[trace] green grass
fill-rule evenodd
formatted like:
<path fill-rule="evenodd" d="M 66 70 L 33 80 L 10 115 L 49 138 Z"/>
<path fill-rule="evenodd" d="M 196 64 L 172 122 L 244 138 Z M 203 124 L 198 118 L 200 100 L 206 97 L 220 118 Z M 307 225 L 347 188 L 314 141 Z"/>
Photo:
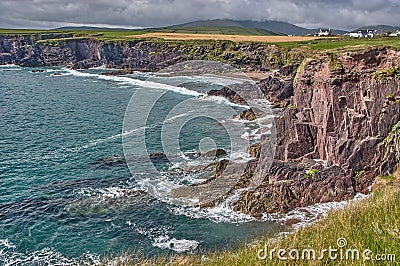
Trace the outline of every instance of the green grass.
<path fill-rule="evenodd" d="M 55 33 L 61 33 L 64 31 L 54 30 L 46 30 L 28 29 L 4 29 L 0 28 L 0 34 L 38 34 Z"/>
<path fill-rule="evenodd" d="M 131 30 L 46 30 L 24 29 L 0 29 L 0 34 L 13 35 L 32 35 L 61 34 L 71 34 L 73 38 L 91 38 L 103 41 L 128 41 L 132 40 L 131 36 L 136 35 L 140 36 L 142 34 L 152 32 L 192 33 L 207 34 L 222 34 L 245 35 L 273 35 L 273 33 L 260 29 L 249 29 L 231 26 L 200 27 L 174 28 L 143 29 Z M 323 51 L 337 52 L 362 49 L 368 47 L 391 47 L 395 49 L 400 49 L 400 37 L 394 37 L 359 38 L 341 37 L 336 37 L 334 38 L 322 38 L 310 41 L 290 42 L 270 43 L 289 50 L 297 48 L 309 51 Z M 204 40 L 198 40 L 197 43 L 202 43 Z M 54 43 L 57 39 L 52 39 L 51 42 Z M 158 41 L 170 42 L 172 41 L 160 40 Z M 39 37 L 35 36 L 39 39 L 47 39 Z"/>
<path fill-rule="evenodd" d="M 276 43 L 276 45 L 280 47 L 291 48 L 306 48 L 314 50 L 339 50 L 345 48 L 357 48 L 371 46 L 388 46 L 396 49 L 400 49 L 400 37 L 387 37 L 365 38 L 336 37 L 338 38 L 323 38 L 310 41 L 302 42 L 288 42 Z"/>
<path fill-rule="evenodd" d="M 344 209 L 330 212 L 327 217 L 312 226 L 304 228 L 282 237 L 273 239 L 261 239 L 250 246 L 244 246 L 236 250 L 217 251 L 209 253 L 202 257 L 198 255 L 178 255 L 171 257 L 159 257 L 151 259 L 145 259 L 141 255 L 125 253 L 115 259 L 108 257 L 103 259 L 103 265 L 107 264 L 112 260 L 118 265 L 237 265 L 399 265 L 392 262 L 383 262 L 379 264 L 375 261 L 363 261 L 362 252 L 369 248 L 373 254 L 395 254 L 396 262 L 400 261 L 400 169 L 391 176 L 385 176 L 378 178 L 374 190 L 374 195 L 364 200 L 347 205 Z M 343 248 L 344 260 L 330 260 L 326 252 L 325 259 L 319 260 L 301 260 L 302 249 L 314 249 L 319 257 L 321 251 L 330 247 L 338 249 L 337 243 L 340 238 L 346 239 L 347 245 Z M 300 250 L 300 260 L 293 260 L 283 261 L 276 258 L 278 249 L 284 249 L 287 253 L 293 249 Z M 359 249 L 361 260 L 352 260 L 351 255 L 347 261 L 345 255 L 347 249 Z M 257 255 L 260 250 L 265 248 L 269 251 L 266 259 L 260 260 Z M 268 259 L 271 249 L 275 249 L 273 260 Z"/>

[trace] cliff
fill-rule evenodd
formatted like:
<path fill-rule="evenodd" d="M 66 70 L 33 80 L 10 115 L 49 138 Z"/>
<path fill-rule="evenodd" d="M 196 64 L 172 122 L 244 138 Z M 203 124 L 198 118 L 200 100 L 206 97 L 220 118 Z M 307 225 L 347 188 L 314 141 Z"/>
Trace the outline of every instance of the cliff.
<path fill-rule="evenodd" d="M 298 207 L 323 202 L 347 200 L 352 198 L 357 192 L 368 193 L 368 187 L 372 185 L 375 177 L 389 175 L 394 171 L 400 161 L 399 129 L 400 113 L 400 52 L 384 48 L 357 52 L 349 52 L 338 55 L 334 54 L 319 55 L 305 61 L 299 68 L 293 82 L 293 96 L 275 100 L 283 102 L 286 107 L 277 113 L 276 123 L 277 145 L 274 162 L 262 185 L 252 191 L 243 192 L 235 206 L 236 210 L 255 215 L 267 212 L 285 211 Z M 275 91 L 269 91 L 267 85 L 266 98 L 273 98 Z M 261 83 L 270 82 L 270 78 Z"/>
<path fill-rule="evenodd" d="M 90 68 L 104 65 L 111 68 L 118 68 L 143 71 L 155 71 L 174 64 L 188 60 L 217 60 L 228 63 L 239 68 L 244 68 L 250 70 L 260 70 L 265 71 L 278 68 L 289 62 L 299 64 L 303 58 L 300 51 L 279 48 L 274 45 L 269 45 L 257 43 L 238 43 L 227 41 L 167 41 L 143 39 L 137 39 L 118 41 L 105 41 L 94 38 L 78 37 L 66 34 L 62 35 L 46 34 L 30 35 L 25 34 L 21 35 L 0 35 L 0 64 L 14 64 L 31 67 L 60 65 L 75 68 Z"/>
<path fill-rule="evenodd" d="M 279 68 L 279 75 L 262 80 L 259 85 L 268 100 L 274 103 L 276 118 L 277 147 L 273 164 L 260 186 L 255 189 L 242 192 L 234 207 L 236 210 L 256 216 L 266 212 L 282 212 L 316 203 L 352 199 L 357 192 L 366 193 L 376 177 L 391 174 L 400 162 L 400 68 L 400 52 L 387 48 L 374 48 L 352 52 L 341 51 L 321 53 L 312 55 L 302 50 L 279 48 L 275 45 L 208 41 L 165 41 L 153 40 L 105 41 L 89 38 L 73 38 L 67 34 L 62 36 L 0 35 L 0 64 L 12 63 L 24 66 L 46 66 L 61 65 L 76 68 L 103 66 L 133 70 L 152 71 L 183 61 L 197 59 L 219 60 L 243 69 L 266 71 Z M 257 158 L 249 163 L 247 172 L 236 187 L 245 187 L 255 168 Z M 218 91 L 211 91 L 211 95 L 222 95 L 235 102 L 242 102 L 228 87 Z M 240 118 L 252 120 L 256 117 L 251 110 L 242 114 Z M 259 144 L 249 149 L 256 158 L 259 154 Z"/>

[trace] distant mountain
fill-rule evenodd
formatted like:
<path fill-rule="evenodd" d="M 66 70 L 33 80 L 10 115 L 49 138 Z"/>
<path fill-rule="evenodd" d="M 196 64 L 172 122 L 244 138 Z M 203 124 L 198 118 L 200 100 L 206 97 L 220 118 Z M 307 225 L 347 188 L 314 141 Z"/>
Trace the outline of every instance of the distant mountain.
<path fill-rule="evenodd" d="M 134 31 L 157 32 L 195 33 L 214 34 L 262 35 L 306 35 L 310 34 L 313 35 L 319 31 L 319 29 L 309 29 L 297 26 L 286 22 L 269 20 L 263 21 L 240 20 L 222 19 L 217 19 L 213 20 L 203 20 L 165 27 L 155 28 L 137 29 L 115 28 L 89 27 L 84 26 L 82 27 L 63 27 L 55 29 L 56 30 L 95 31 Z M 334 35 L 347 33 L 347 31 L 332 29 Z"/>
<path fill-rule="evenodd" d="M 247 28 L 239 26 L 228 26 L 222 25 L 224 26 L 184 26 L 186 27 L 173 26 L 164 28 L 146 29 L 146 31 L 151 32 L 164 32 L 183 33 L 206 34 L 214 34 L 235 35 L 259 35 L 270 36 L 281 35 L 283 34 L 276 33 L 268 30 L 257 28 Z"/>
<path fill-rule="evenodd" d="M 99 27 L 94 27 L 82 26 L 74 27 L 70 26 L 72 27 L 62 27 L 56 28 L 53 30 L 58 30 L 77 31 L 136 31 L 136 29 L 118 28 Z"/>
<path fill-rule="evenodd" d="M 286 22 L 269 20 L 265 21 L 254 21 L 246 20 L 242 21 L 238 20 L 222 19 L 217 19 L 213 20 L 206 20 L 196 21 L 178 25 L 171 26 L 167 28 L 176 28 L 195 27 L 226 26 L 248 28 L 257 29 L 261 29 L 269 31 L 286 35 L 301 35 L 314 34 L 320 30 L 318 29 L 309 29 L 300 27 Z M 333 29 L 333 34 L 342 34 L 346 33 L 346 31 Z"/>
<path fill-rule="evenodd" d="M 393 32 L 397 30 L 400 30 L 400 26 L 394 27 L 396 26 L 384 25 L 372 25 L 370 26 L 365 26 L 357 29 L 354 31 L 363 30 L 376 30 L 379 32 L 377 33 L 383 34 L 389 32 Z"/>

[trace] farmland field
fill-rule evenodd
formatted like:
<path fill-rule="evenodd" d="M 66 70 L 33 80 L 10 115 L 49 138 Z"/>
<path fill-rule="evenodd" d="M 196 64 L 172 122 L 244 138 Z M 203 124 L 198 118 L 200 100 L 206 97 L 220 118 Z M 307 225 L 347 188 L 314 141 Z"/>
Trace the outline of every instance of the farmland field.
<path fill-rule="evenodd" d="M 167 40 L 225 40 L 239 42 L 268 42 L 272 43 L 281 42 L 287 42 L 308 41 L 313 40 L 319 38 L 312 36 L 267 36 L 245 35 L 233 35 L 211 34 L 197 34 L 175 33 L 159 33 L 153 32 L 155 33 L 147 33 L 139 35 L 133 36 L 131 37 L 140 38 L 159 38 Z"/>

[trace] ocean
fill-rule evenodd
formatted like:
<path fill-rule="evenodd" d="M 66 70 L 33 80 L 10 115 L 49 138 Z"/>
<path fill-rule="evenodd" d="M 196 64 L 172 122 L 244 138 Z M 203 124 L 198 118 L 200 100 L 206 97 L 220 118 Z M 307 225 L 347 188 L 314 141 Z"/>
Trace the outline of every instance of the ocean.
<path fill-rule="evenodd" d="M 260 235 L 275 234 L 283 229 L 278 221 L 257 221 L 253 217 L 232 211 L 231 205 L 238 195 L 233 195 L 224 202 L 212 208 L 201 209 L 188 205 L 177 204 L 169 195 L 172 188 L 205 180 L 197 171 L 184 171 L 190 168 L 205 165 L 213 161 L 194 155 L 216 148 L 225 149 L 232 160 L 247 161 L 245 145 L 255 140 L 256 125 L 245 124 L 232 118 L 233 114 L 243 112 L 244 106 L 232 104 L 223 99 L 203 97 L 207 91 L 237 82 L 235 78 L 222 79 L 196 76 L 172 76 L 138 72 L 122 77 L 99 75 L 108 69 L 72 70 L 60 67 L 43 68 L 43 72 L 32 72 L 32 68 L 7 65 L 0 68 L 0 264 L 11 265 L 96 263 L 104 255 L 117 255 L 120 251 L 139 252 L 144 256 L 166 255 L 184 252 L 200 253 L 210 250 L 232 248 L 248 243 Z M 161 152 L 168 156 L 151 160 L 148 155 Z"/>

